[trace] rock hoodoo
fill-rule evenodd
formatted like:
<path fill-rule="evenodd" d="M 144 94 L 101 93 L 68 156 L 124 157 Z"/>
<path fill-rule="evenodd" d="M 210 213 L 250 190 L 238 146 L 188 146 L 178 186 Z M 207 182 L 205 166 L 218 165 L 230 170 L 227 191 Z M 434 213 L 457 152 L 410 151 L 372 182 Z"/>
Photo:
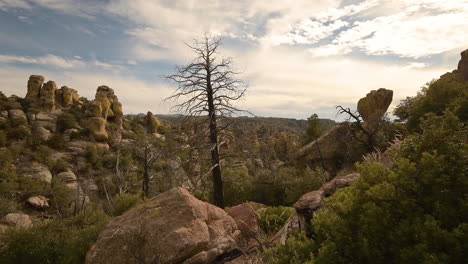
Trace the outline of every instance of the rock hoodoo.
<path fill-rule="evenodd" d="M 106 130 L 106 125 L 108 121 L 116 124 L 118 128 L 122 127 L 123 116 L 122 105 L 119 101 L 117 96 L 114 94 L 114 90 L 106 86 L 99 86 L 95 95 L 95 99 L 90 106 L 88 110 L 89 121 L 88 126 L 89 130 L 96 141 L 106 141 L 108 138 L 108 134 Z"/>
<path fill-rule="evenodd" d="M 97 241 L 88 253 L 85 260 L 87 264 L 98 263 L 102 264 L 109 263 L 115 264 L 124 263 L 132 263 L 136 261 L 135 256 L 144 263 L 159 263 L 164 264 L 175 263 L 196 264 L 210 263 L 221 256 L 232 253 L 237 251 L 236 241 L 240 233 L 234 220 L 223 210 L 213 205 L 201 201 L 192 196 L 187 190 L 180 188 L 174 188 L 155 197 L 118 217 L 113 219 L 99 236 Z"/>
<path fill-rule="evenodd" d="M 464 82 L 468 82 L 468 49 L 462 52 L 461 53 L 461 58 L 458 65 L 458 70 L 460 73 Z"/>

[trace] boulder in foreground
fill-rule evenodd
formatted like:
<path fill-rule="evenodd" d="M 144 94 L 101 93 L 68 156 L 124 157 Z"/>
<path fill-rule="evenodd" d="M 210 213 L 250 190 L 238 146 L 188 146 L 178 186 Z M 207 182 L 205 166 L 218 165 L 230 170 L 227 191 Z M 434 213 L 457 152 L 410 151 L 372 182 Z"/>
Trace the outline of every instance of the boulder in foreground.
<path fill-rule="evenodd" d="M 174 188 L 153 198 L 123 214 L 113 219 L 99 236 L 97 241 L 86 256 L 86 264 L 92 264 L 96 263 L 103 264 L 110 263 L 114 264 L 127 263 L 158 263 L 165 264 L 174 263 L 195 264 L 210 263 L 216 259 L 237 251 L 236 241 L 240 233 L 234 220 L 223 210 L 215 206 L 199 200 L 191 195 L 187 190 L 180 188 Z"/>

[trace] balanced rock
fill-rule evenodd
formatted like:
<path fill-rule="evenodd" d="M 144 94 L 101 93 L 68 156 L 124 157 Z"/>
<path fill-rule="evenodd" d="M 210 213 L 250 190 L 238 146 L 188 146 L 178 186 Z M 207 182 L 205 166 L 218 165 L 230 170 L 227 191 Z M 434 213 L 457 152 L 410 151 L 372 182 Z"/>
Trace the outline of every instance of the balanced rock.
<path fill-rule="evenodd" d="M 361 116 L 364 122 L 376 122 L 380 121 L 386 112 L 392 101 L 393 95 L 393 91 L 382 88 L 377 90 L 373 90 L 369 93 L 363 98 L 358 101 L 357 109 Z"/>
<path fill-rule="evenodd" d="M 55 108 L 55 97 L 56 85 L 54 81 L 48 81 L 48 82 L 44 84 L 41 90 L 40 95 L 40 101 L 41 107 L 44 111 L 49 112 L 53 111 Z"/>
<path fill-rule="evenodd" d="M 48 201 L 44 196 L 40 195 L 38 196 L 34 196 L 27 199 L 27 203 L 34 207 L 38 209 L 45 209 L 49 207 Z"/>
<path fill-rule="evenodd" d="M 462 52 L 461 53 L 461 58 L 458 65 L 458 70 L 460 73 L 464 82 L 468 82 L 468 49 Z"/>
<path fill-rule="evenodd" d="M 218 257 L 222 255 L 237 252 L 236 245 L 236 239 L 240 233 L 234 220 L 223 210 L 215 206 L 196 199 L 187 190 L 180 188 L 175 188 L 157 196 L 113 219 L 101 233 L 96 242 L 86 256 L 86 264 L 98 263 L 103 264 L 137 263 L 136 255 L 141 263 L 154 263 L 167 264 L 174 263 L 195 264 L 212 263 Z"/>
<path fill-rule="evenodd" d="M 29 216 L 30 215 L 19 213 L 9 213 L 11 214 L 7 214 L 5 218 L 5 221 L 8 225 L 20 228 L 25 228 L 30 227 L 32 226 L 32 222 Z"/>
<path fill-rule="evenodd" d="M 35 104 L 37 104 L 40 96 L 41 88 L 45 80 L 43 76 L 37 75 L 31 75 L 29 78 L 27 85 L 27 92 L 26 99 L 27 99 Z"/>

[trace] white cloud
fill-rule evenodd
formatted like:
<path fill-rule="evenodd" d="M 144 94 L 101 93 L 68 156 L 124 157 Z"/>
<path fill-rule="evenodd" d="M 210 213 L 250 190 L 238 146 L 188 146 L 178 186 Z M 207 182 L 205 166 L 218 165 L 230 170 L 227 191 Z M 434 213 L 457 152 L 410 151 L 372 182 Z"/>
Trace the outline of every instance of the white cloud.
<path fill-rule="evenodd" d="M 68 59 L 53 55 L 49 54 L 41 57 L 26 57 L 20 56 L 4 55 L 0 55 L 0 62 L 5 63 L 17 63 L 36 64 L 50 66 L 60 68 L 67 68 L 82 67 L 85 65 L 82 61 L 74 59 Z"/>
<path fill-rule="evenodd" d="M 30 4 L 26 1 L 22 0 L 0 0 L 0 10 L 3 11 L 7 11 L 10 9 L 18 8 L 25 9 L 29 9 L 31 8 Z"/>
<path fill-rule="evenodd" d="M 0 62 L 7 64 L 15 63 L 28 64 L 41 65 L 55 68 L 68 69 L 80 69 L 92 67 L 108 70 L 112 70 L 116 71 L 124 69 L 124 66 L 117 64 L 113 64 L 105 62 L 95 59 L 89 62 L 84 62 L 80 56 L 74 56 L 73 55 L 74 59 L 70 59 L 49 54 L 48 55 L 37 57 L 18 56 L 8 55 L 0 55 Z"/>

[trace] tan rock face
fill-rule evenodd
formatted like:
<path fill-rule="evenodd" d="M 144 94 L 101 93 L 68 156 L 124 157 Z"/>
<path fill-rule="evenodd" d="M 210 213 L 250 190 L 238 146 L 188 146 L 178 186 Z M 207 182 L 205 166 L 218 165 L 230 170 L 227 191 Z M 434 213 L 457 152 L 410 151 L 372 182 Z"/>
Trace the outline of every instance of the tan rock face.
<path fill-rule="evenodd" d="M 145 122 L 147 130 L 148 133 L 153 134 L 151 133 L 156 133 L 157 131 L 158 124 L 152 112 L 148 111 L 146 116 L 145 117 Z"/>
<path fill-rule="evenodd" d="M 83 103 L 79 100 L 79 96 L 77 91 L 73 89 L 66 86 L 63 86 L 55 92 L 56 102 L 58 104 L 62 107 L 66 107 L 71 105 L 75 103 L 77 103 L 81 105 Z"/>
<path fill-rule="evenodd" d="M 346 141 L 351 137 L 350 133 L 347 123 L 341 123 L 330 130 L 317 140 L 312 142 L 305 146 L 300 149 L 296 154 L 296 158 L 302 158 L 305 156 L 312 160 L 325 159 L 334 159 L 342 150 L 346 148 Z"/>
<path fill-rule="evenodd" d="M 8 114 L 9 118 L 15 126 L 18 125 L 22 125 L 27 124 L 28 120 L 25 114 L 22 110 L 16 109 L 10 109 L 12 110 L 8 110 Z"/>
<path fill-rule="evenodd" d="M 32 132 L 33 130 L 33 137 L 35 137 L 35 138 L 43 141 L 47 141 L 52 135 L 52 133 L 48 130 L 42 126 L 34 126 Z"/>
<path fill-rule="evenodd" d="M 132 263 L 136 261 L 135 256 L 141 256 L 141 262 L 166 264 L 173 263 L 211 263 L 217 256 L 235 250 L 236 240 L 239 234 L 235 221 L 223 210 L 217 207 L 194 198 L 187 190 L 180 188 L 175 188 L 155 197 L 118 217 L 114 218 L 107 226 L 86 256 L 86 263 L 91 264 L 95 263 L 106 264 Z"/>
<path fill-rule="evenodd" d="M 41 196 L 34 196 L 27 199 L 27 203 L 34 207 L 38 209 L 45 209 L 49 207 L 48 201 L 44 196 L 40 195 Z"/>
<path fill-rule="evenodd" d="M 93 138 L 97 141 L 106 141 L 108 138 L 108 134 L 106 130 L 106 121 L 104 118 L 98 117 L 90 117 L 88 121 L 88 128 Z"/>
<path fill-rule="evenodd" d="M 461 74 L 464 82 L 468 82 L 468 49 L 461 53 L 461 58 L 458 65 L 458 70 Z"/>
<path fill-rule="evenodd" d="M 242 238 L 247 241 L 251 239 L 256 237 L 260 232 L 259 221 L 259 216 L 255 210 L 251 206 L 247 204 L 241 204 L 230 208 L 228 213 L 235 221 L 237 225 L 241 232 Z"/>
<path fill-rule="evenodd" d="M 48 81 L 47 83 L 43 85 L 42 90 L 41 88 L 40 99 L 41 109 L 42 109 L 49 112 L 55 110 L 55 95 L 56 87 L 57 87 L 54 81 Z"/>
<path fill-rule="evenodd" d="M 40 92 L 42 86 L 45 80 L 43 76 L 37 75 L 31 75 L 29 78 L 27 85 L 27 92 L 26 99 L 30 100 L 31 102 L 35 103 L 39 100 Z"/>
<path fill-rule="evenodd" d="M 9 213 L 11 214 L 7 214 L 5 218 L 5 221 L 8 225 L 20 228 L 25 228 L 30 227 L 32 226 L 32 222 L 29 216 L 30 215 L 18 213 Z"/>
<path fill-rule="evenodd" d="M 375 122 L 380 121 L 386 112 L 388 108 L 392 101 L 393 95 L 393 91 L 382 88 L 372 91 L 365 96 L 367 97 L 361 98 L 358 102 L 357 109 L 361 116 L 364 122 Z"/>
<path fill-rule="evenodd" d="M 33 161 L 35 162 L 25 163 L 24 163 L 18 166 L 18 169 L 21 176 L 26 177 L 40 181 L 50 184 L 52 180 L 52 175 L 50 171 L 46 165 Z"/>

